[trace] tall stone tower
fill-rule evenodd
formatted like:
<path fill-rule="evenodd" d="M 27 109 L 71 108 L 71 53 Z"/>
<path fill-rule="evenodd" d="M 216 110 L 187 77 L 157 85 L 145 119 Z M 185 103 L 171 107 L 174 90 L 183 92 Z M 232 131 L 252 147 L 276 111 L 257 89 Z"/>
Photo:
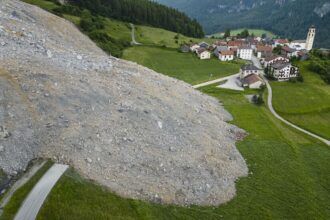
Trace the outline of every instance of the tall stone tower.
<path fill-rule="evenodd" d="M 306 50 L 308 51 L 312 50 L 314 42 L 316 31 L 316 30 L 315 26 L 311 26 L 309 29 L 309 30 L 306 41 Z"/>

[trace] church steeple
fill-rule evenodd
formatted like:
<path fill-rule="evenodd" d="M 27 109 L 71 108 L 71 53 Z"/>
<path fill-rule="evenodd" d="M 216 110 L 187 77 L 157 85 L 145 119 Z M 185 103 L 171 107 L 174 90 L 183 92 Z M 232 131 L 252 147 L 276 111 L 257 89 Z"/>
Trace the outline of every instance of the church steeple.
<path fill-rule="evenodd" d="M 309 29 L 309 30 L 306 41 L 306 50 L 308 51 L 312 50 L 314 42 L 316 31 L 316 29 L 314 25 L 312 25 Z"/>

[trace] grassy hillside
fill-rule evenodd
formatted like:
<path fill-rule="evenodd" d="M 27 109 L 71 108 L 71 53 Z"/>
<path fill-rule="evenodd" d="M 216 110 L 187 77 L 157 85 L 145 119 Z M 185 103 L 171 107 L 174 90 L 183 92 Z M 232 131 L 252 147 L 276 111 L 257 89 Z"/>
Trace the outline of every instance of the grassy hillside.
<path fill-rule="evenodd" d="M 307 67 L 310 62 L 299 62 L 298 65 L 304 78 L 304 83 L 276 82 L 272 82 L 272 86 L 274 94 L 273 99 L 273 105 L 277 112 L 285 118 L 294 123 L 304 128 L 328 139 L 330 139 L 330 86 L 323 81 L 316 73 L 309 71 Z"/>
<path fill-rule="evenodd" d="M 251 35 L 253 34 L 258 37 L 260 37 L 264 34 L 268 35 L 267 36 L 272 38 L 276 36 L 275 34 L 269 31 L 261 29 L 248 29 L 247 27 L 247 29 Z M 243 28 L 239 29 L 231 30 L 231 36 L 235 36 L 241 33 L 241 32 L 245 30 L 245 28 Z M 219 37 L 223 37 L 224 32 L 220 32 L 222 33 L 218 33 L 210 35 L 211 37 L 213 36 L 219 38 Z"/>
<path fill-rule="evenodd" d="M 58 7 L 58 5 L 51 1 L 43 0 L 23 0 L 24 2 L 35 5 L 39 6 L 39 7 L 49 11 L 51 11 L 56 8 Z"/>
<path fill-rule="evenodd" d="M 137 46 L 139 47 L 133 47 L 126 50 L 124 52 L 123 58 L 129 60 L 133 61 L 150 68 L 158 72 L 187 82 L 191 84 L 196 84 L 210 80 L 215 79 L 237 73 L 239 72 L 240 62 L 221 62 L 215 58 L 208 60 L 199 60 L 195 54 L 191 53 L 181 53 L 174 49 L 155 47 Z"/>
<path fill-rule="evenodd" d="M 180 47 L 180 45 L 184 43 L 199 42 L 204 41 L 210 43 L 212 43 L 214 40 L 207 38 L 202 39 L 186 37 L 186 36 L 172 32 L 162 29 L 145 26 L 137 26 L 136 29 L 136 40 L 140 43 L 144 44 L 145 45 L 153 45 L 164 46 L 172 48 L 176 48 Z"/>
<path fill-rule="evenodd" d="M 330 219 L 330 211 L 327 204 L 330 199 L 329 183 L 330 179 L 328 172 L 330 168 L 330 148 L 288 127 L 273 117 L 266 107 L 253 105 L 245 97 L 246 93 L 217 89 L 213 85 L 203 89 L 202 91 L 219 99 L 233 115 L 235 119 L 232 123 L 244 129 L 249 133 L 248 137 L 238 144 L 238 148 L 247 161 L 250 173 L 249 177 L 240 179 L 237 183 L 237 195 L 232 201 L 218 207 L 182 207 L 162 205 L 121 198 L 103 188 L 81 178 L 75 173 L 71 171 L 62 177 L 51 193 L 38 216 L 38 220 L 53 219 L 147 219 L 252 219 Z"/>

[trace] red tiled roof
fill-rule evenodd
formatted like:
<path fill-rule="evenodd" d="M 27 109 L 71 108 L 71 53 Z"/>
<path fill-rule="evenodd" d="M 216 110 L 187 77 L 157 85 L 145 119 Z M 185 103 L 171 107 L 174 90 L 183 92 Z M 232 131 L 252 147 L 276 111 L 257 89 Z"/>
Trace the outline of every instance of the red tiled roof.
<path fill-rule="evenodd" d="M 236 40 L 234 41 L 230 41 L 228 42 L 228 46 L 240 46 L 244 43 L 242 41 Z"/>
<path fill-rule="evenodd" d="M 262 81 L 262 79 L 258 76 L 255 74 L 251 74 L 247 76 L 243 79 L 243 83 L 246 84 L 250 85 L 251 84 L 255 83 L 259 81 Z"/>
<path fill-rule="evenodd" d="M 227 51 L 222 51 L 220 52 L 222 56 L 223 55 L 234 55 L 234 52 L 230 50 L 225 50 Z"/>
<path fill-rule="evenodd" d="M 271 52 L 272 51 L 272 47 L 271 46 L 257 45 L 257 51 L 260 52 Z"/>
<path fill-rule="evenodd" d="M 276 42 L 278 42 L 280 44 L 285 44 L 290 42 L 286 39 L 277 39 Z"/>

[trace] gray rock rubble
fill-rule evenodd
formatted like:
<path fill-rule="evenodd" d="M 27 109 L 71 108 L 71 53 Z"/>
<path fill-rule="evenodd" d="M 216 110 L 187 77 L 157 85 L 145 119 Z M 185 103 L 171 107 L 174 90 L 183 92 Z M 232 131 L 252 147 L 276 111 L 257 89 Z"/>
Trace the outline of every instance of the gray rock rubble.
<path fill-rule="evenodd" d="M 73 166 L 84 176 L 108 187 L 121 196 L 158 202 L 180 204 L 215 205 L 226 202 L 235 196 L 235 182 L 237 178 L 247 175 L 248 171 L 245 161 L 235 147 L 235 143 L 245 132 L 226 122 L 232 119 L 231 115 L 214 99 L 194 90 L 188 84 L 156 73 L 139 65 L 107 56 L 70 23 L 33 6 L 14 0 L 1 0 L 0 7 L 0 167 L 8 173 L 13 174 L 25 168 L 30 160 L 37 157 L 47 157 Z"/>

